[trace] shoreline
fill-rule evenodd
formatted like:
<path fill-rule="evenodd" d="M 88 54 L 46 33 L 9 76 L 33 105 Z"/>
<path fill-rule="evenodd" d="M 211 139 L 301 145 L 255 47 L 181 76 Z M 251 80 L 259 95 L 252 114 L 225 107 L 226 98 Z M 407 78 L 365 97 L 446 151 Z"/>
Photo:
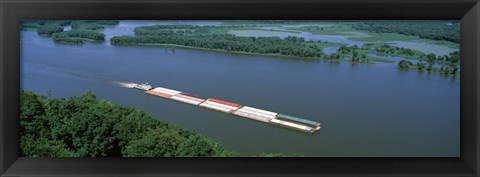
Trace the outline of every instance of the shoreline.
<path fill-rule="evenodd" d="M 187 49 L 191 49 L 209 51 L 238 54 L 244 55 L 248 55 L 265 56 L 279 57 L 287 59 L 299 60 L 315 62 L 313 61 L 324 61 L 341 62 L 345 62 L 357 64 L 377 64 L 371 61 L 367 63 L 363 62 L 353 62 L 349 60 L 335 59 L 316 58 L 312 57 L 305 57 L 293 56 L 277 54 L 267 54 L 255 53 L 236 51 L 229 51 L 220 49 L 216 49 L 204 48 L 188 46 L 175 44 L 154 44 L 150 43 L 148 44 L 130 44 L 124 45 L 110 44 L 113 46 L 152 46 L 171 47 L 175 47 Z M 396 61 L 391 60 L 391 62 L 383 61 L 378 61 L 376 62 L 393 63 Z M 375 61 L 377 60 L 372 60 Z"/>

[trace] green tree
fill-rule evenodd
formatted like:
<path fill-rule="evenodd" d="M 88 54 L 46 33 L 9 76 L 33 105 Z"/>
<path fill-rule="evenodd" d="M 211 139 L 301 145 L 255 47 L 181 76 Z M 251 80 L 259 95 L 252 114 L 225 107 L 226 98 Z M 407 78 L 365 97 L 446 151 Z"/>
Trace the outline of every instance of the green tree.
<path fill-rule="evenodd" d="M 23 104 L 20 104 L 20 118 L 21 116 L 20 125 L 20 135 L 37 135 L 33 137 L 41 136 L 45 133 L 46 129 L 47 120 L 45 118 L 45 97 L 36 94 L 30 91 L 26 91 L 20 90 L 20 102 Z"/>
<path fill-rule="evenodd" d="M 233 157 L 238 156 L 238 154 L 234 152 L 230 151 L 226 151 L 224 147 L 221 145 L 207 138 L 196 135 L 190 135 L 186 141 L 180 144 L 178 149 L 177 152 L 177 156 L 186 157 L 210 157 L 214 156 L 219 157 Z"/>
<path fill-rule="evenodd" d="M 437 58 L 435 54 L 434 53 L 430 53 L 427 55 L 427 59 L 429 63 L 434 63 Z"/>
<path fill-rule="evenodd" d="M 160 127 L 156 127 L 158 128 L 147 131 L 141 138 L 136 140 L 132 140 L 126 148 L 126 156 L 129 157 L 175 157 L 177 153 L 177 150 L 180 144 L 186 141 L 186 138 L 181 136 L 177 133 L 165 129 Z"/>
<path fill-rule="evenodd" d="M 401 60 L 398 65 L 400 69 L 405 70 L 411 69 L 413 64 L 412 62 L 405 60 Z"/>
<path fill-rule="evenodd" d="M 58 25 L 49 25 L 47 26 L 43 26 L 39 27 L 37 32 L 39 35 L 50 36 L 55 33 L 58 33 L 63 31 L 63 27 Z"/>
<path fill-rule="evenodd" d="M 417 69 L 420 71 L 424 71 L 426 68 L 426 63 L 421 61 L 417 63 Z"/>
<path fill-rule="evenodd" d="M 98 100 L 93 92 L 87 92 L 83 95 L 69 98 L 53 99 L 38 95 L 30 91 L 21 91 L 20 127 L 21 131 L 21 152 L 24 156 L 31 157 L 93 157 L 116 156 L 140 156 L 159 157 L 182 156 L 235 156 L 234 152 L 227 150 L 213 140 L 177 126 L 165 123 L 154 119 L 143 111 L 136 109 L 122 107 L 103 100 Z"/>
<path fill-rule="evenodd" d="M 433 63 L 429 63 L 427 69 L 428 73 L 429 72 L 433 71 Z"/>
<path fill-rule="evenodd" d="M 20 141 L 20 147 L 22 156 L 31 157 L 76 157 L 75 153 L 72 152 L 68 150 L 63 142 L 58 140 L 50 140 L 45 137 L 33 138 L 35 137 L 25 136 L 21 136 Z"/>

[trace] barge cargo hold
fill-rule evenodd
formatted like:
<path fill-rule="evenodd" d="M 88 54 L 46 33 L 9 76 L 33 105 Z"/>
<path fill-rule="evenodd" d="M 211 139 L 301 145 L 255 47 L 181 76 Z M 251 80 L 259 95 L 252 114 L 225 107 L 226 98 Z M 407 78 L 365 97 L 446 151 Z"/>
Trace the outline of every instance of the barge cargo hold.
<path fill-rule="evenodd" d="M 276 115 L 277 113 L 272 112 L 258 109 L 246 106 L 243 107 L 233 112 L 233 114 L 260 121 L 264 122 L 268 122 L 271 120 L 276 118 Z"/>
<path fill-rule="evenodd" d="M 177 94 L 171 97 L 171 99 L 173 99 L 179 101 L 184 102 L 189 104 L 198 105 L 206 100 L 203 99 L 190 96 L 184 95 L 180 93 L 181 94 Z"/>
<path fill-rule="evenodd" d="M 154 88 L 150 87 L 143 86 L 147 84 L 140 85 L 140 83 L 138 87 L 133 87 L 141 90 L 145 89 L 145 93 L 189 104 L 207 108 L 214 110 L 236 115 L 242 117 L 284 127 L 286 127 L 297 130 L 310 133 L 314 133 L 319 131 L 321 124 L 317 122 L 296 117 L 265 110 L 242 105 L 235 103 L 230 102 L 212 98 L 203 98 L 189 94 L 179 91 L 161 87 Z"/>
<path fill-rule="evenodd" d="M 239 108 L 237 107 L 236 107 L 228 105 L 215 102 L 212 101 L 211 102 L 209 98 L 208 100 L 200 104 L 200 106 L 216 110 L 228 113 L 230 113 L 235 110 Z"/>

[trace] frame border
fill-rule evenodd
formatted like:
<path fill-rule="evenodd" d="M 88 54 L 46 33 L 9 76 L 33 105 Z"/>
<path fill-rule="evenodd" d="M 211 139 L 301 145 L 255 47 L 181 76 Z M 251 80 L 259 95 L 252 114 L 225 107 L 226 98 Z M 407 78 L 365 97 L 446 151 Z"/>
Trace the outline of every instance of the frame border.
<path fill-rule="evenodd" d="M 415 176 L 480 176 L 479 153 L 480 140 L 479 129 L 480 52 L 480 2 L 476 0 L 315 0 L 179 0 L 139 0 L 120 0 L 116 1 L 106 0 L 0 0 L 0 135 L 0 176 L 127 176 L 131 175 L 140 176 L 298 176 Z M 33 158 L 19 157 L 19 91 L 20 87 L 19 64 L 19 19 L 69 19 L 214 19 L 218 20 L 227 19 L 368 19 L 461 19 L 461 59 L 462 65 L 461 76 L 461 154 L 460 158 L 287 158 L 130 158 Z"/>

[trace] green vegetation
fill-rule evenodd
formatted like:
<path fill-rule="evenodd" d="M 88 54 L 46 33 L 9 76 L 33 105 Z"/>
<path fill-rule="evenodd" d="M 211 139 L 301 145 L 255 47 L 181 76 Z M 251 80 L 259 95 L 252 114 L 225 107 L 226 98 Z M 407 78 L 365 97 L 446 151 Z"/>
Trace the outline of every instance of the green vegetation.
<path fill-rule="evenodd" d="M 365 29 L 359 27 L 368 23 L 373 23 L 376 25 L 382 25 L 385 21 L 373 20 L 375 21 L 321 21 L 314 23 L 305 23 L 300 27 L 288 27 L 287 29 L 304 31 L 313 33 L 314 34 L 326 35 L 343 36 L 351 40 L 369 42 L 386 41 L 384 42 L 393 41 L 419 41 L 432 44 L 444 45 L 453 48 L 459 48 L 459 43 L 452 40 L 437 40 L 437 38 L 433 36 L 440 36 L 441 32 L 446 38 L 446 35 L 454 35 L 449 38 L 457 38 L 459 35 L 459 26 L 458 22 L 452 22 L 450 27 L 450 21 L 410 21 L 413 23 L 409 23 L 411 28 L 405 28 L 411 30 L 412 33 L 400 32 L 400 30 L 385 30 L 384 32 Z M 394 24 L 396 21 L 387 20 L 387 23 L 392 25 L 392 27 L 399 28 Z M 429 32 L 440 28 L 444 28 L 439 32 Z M 417 28 L 422 28 L 420 32 L 416 31 Z M 430 26 L 433 22 L 437 25 Z M 420 34 L 414 34 L 414 32 L 418 32 Z M 403 21 L 404 22 L 408 22 L 411 20 Z M 413 26 L 414 24 L 418 26 Z"/>
<path fill-rule="evenodd" d="M 26 21 L 22 21 L 21 24 L 20 29 L 23 31 L 37 31 L 38 34 L 44 36 L 50 36 L 54 33 L 62 32 L 63 30 L 63 26 L 69 25 L 71 21 L 57 20 L 30 20 Z"/>
<path fill-rule="evenodd" d="M 37 31 L 39 35 L 46 36 L 50 36 L 54 33 L 58 33 L 63 31 L 63 27 L 61 26 L 56 25 L 53 25 L 49 26 L 40 26 Z"/>
<path fill-rule="evenodd" d="M 371 61 L 394 62 L 393 60 L 385 59 L 379 57 L 369 56 L 367 54 L 375 54 L 379 56 L 393 56 L 420 61 L 415 65 L 407 60 L 403 60 L 398 63 L 399 69 L 405 70 L 414 69 L 421 71 L 425 70 L 430 72 L 434 72 L 446 74 L 458 74 L 458 65 L 460 61 L 460 54 L 458 51 L 450 53 L 449 55 L 437 56 L 434 53 L 426 54 L 406 48 L 397 47 L 391 46 L 387 44 L 383 44 L 367 43 L 361 47 L 353 46 L 342 46 L 336 51 L 338 52 L 331 55 L 334 58 L 348 58 L 351 62 L 358 63 L 367 63 Z M 446 66 L 440 68 L 432 66 L 436 63 L 445 64 Z"/>
<path fill-rule="evenodd" d="M 431 53 L 427 55 L 425 55 L 424 60 L 421 60 L 415 64 L 414 64 L 410 61 L 405 60 L 401 60 L 398 64 L 399 69 L 406 70 L 414 70 L 432 72 L 451 75 L 456 75 L 460 73 L 458 65 L 460 57 L 460 53 L 458 51 L 456 52 L 451 53 L 447 56 L 436 56 L 435 54 Z M 435 62 L 445 64 L 440 67 L 434 67 Z"/>
<path fill-rule="evenodd" d="M 399 69 L 406 70 L 416 70 L 420 72 L 426 71 L 429 72 L 433 72 L 448 75 L 456 75 L 460 73 L 458 66 L 454 65 L 437 67 L 434 67 L 432 63 L 428 63 L 423 61 L 420 61 L 415 64 L 414 64 L 410 61 L 405 60 L 401 60 L 398 65 Z"/>
<path fill-rule="evenodd" d="M 98 31 L 105 29 L 103 28 L 116 25 L 120 22 L 116 20 L 73 20 L 75 21 L 67 20 L 28 20 L 21 22 L 21 30 L 26 31 L 37 31 L 38 34 L 44 36 L 51 36 L 55 42 L 73 44 L 82 44 L 87 41 L 92 42 L 100 42 L 105 40 L 105 35 Z M 63 31 L 64 27 L 68 25 L 72 25 L 72 30 L 68 31 Z"/>
<path fill-rule="evenodd" d="M 209 31 L 216 28 L 225 28 L 223 27 L 201 27 L 197 26 L 173 25 L 171 26 L 153 26 L 139 27 L 135 28 L 135 32 L 136 36 L 116 36 L 110 39 L 111 45 L 134 45 L 157 44 L 171 44 L 210 49 L 214 49 L 228 51 L 261 54 L 272 54 L 288 56 L 319 58 L 323 58 L 325 55 L 322 47 L 323 43 L 319 42 L 306 41 L 302 38 L 292 37 L 287 37 L 283 39 L 276 37 L 239 37 L 229 34 L 213 34 Z"/>
<path fill-rule="evenodd" d="M 20 29 L 23 31 L 36 31 L 40 28 L 42 27 L 53 26 L 61 26 L 61 27 L 69 25 L 71 22 L 72 21 L 62 20 L 25 20 L 20 22 Z"/>
<path fill-rule="evenodd" d="M 82 96 L 65 99 L 52 99 L 27 91 L 21 90 L 21 150 L 22 156 L 33 157 L 89 157 L 110 156 L 143 157 L 208 156 L 229 157 L 238 155 L 237 153 L 227 150 L 221 145 L 208 138 L 174 125 L 155 120 L 143 111 L 130 108 L 121 107 L 103 100 L 97 100 L 93 93 L 88 92 Z"/>
<path fill-rule="evenodd" d="M 94 30 L 102 30 L 106 28 L 104 27 L 115 26 L 119 24 L 119 21 L 115 20 L 76 20 L 71 23 L 72 27 L 72 29 Z"/>
<path fill-rule="evenodd" d="M 331 54 L 331 58 L 347 58 L 349 62 L 360 63 L 371 63 L 372 61 L 381 62 L 385 62 L 392 63 L 396 61 L 388 59 L 373 56 L 369 56 L 369 54 L 375 54 L 379 56 L 399 56 L 407 58 L 420 58 L 424 54 L 417 51 L 414 51 L 410 49 L 395 47 L 385 44 L 368 43 L 360 47 L 355 45 L 351 46 L 343 46 L 339 47 L 336 53 Z"/>
<path fill-rule="evenodd" d="M 310 21 L 268 20 L 266 21 L 225 21 L 226 26 L 163 25 L 135 27 L 135 36 L 116 36 L 110 39 L 111 45 L 156 45 L 193 48 L 251 54 L 274 55 L 305 58 L 311 60 L 323 59 L 335 61 L 343 61 L 357 63 L 392 62 L 396 61 L 383 57 L 401 57 L 426 62 L 430 65 L 414 64 L 415 69 L 437 71 L 442 69 L 433 67 L 436 62 L 448 66 L 457 66 L 459 61 L 459 53 L 441 56 L 436 56 L 418 51 L 407 48 L 391 46 L 385 43 L 392 40 L 399 41 L 419 40 L 423 42 L 448 46 L 452 48 L 458 48 L 459 34 L 459 25 L 457 21 L 405 21 Z M 69 21 L 51 20 L 39 21 L 24 21 L 21 26 L 22 30 L 35 30 L 40 34 L 46 36 L 52 36 L 54 41 L 59 43 L 80 44 L 87 42 L 100 42 L 105 40 L 105 36 L 100 32 L 106 27 L 118 25 L 119 21 L 109 20 L 91 20 Z M 319 41 L 310 41 L 302 38 L 289 36 L 285 38 L 273 37 L 243 37 L 230 34 L 233 30 L 248 30 L 290 32 L 307 31 L 316 34 L 344 36 L 350 39 L 362 41 L 373 41 L 360 47 Z M 277 27 L 276 24 L 301 25 L 297 27 L 287 26 L 283 28 L 287 30 L 267 29 L 259 29 L 266 24 L 275 24 L 271 27 Z M 340 46 L 339 50 L 335 53 L 328 55 L 323 52 L 324 47 Z M 73 30 L 63 31 L 64 25 L 71 25 Z M 441 73 L 449 73 L 443 71 L 454 69 L 446 67 Z"/>
<path fill-rule="evenodd" d="M 418 36 L 422 38 L 430 39 L 435 40 L 441 40 L 450 41 L 456 43 L 460 43 L 460 27 L 459 22 L 454 22 L 439 20 L 384 20 L 380 21 L 376 20 L 375 21 L 361 21 L 352 25 L 352 28 L 359 30 L 363 30 L 371 32 L 380 33 L 395 33 L 407 35 Z"/>
<path fill-rule="evenodd" d="M 52 36 L 54 41 L 56 42 L 63 43 L 77 44 L 81 44 L 87 41 L 101 42 L 105 40 L 105 35 L 99 32 L 90 30 L 75 29 L 75 30 L 66 31 L 58 33 L 54 33 Z"/>
<path fill-rule="evenodd" d="M 413 68 L 413 63 L 409 61 L 405 60 L 401 60 L 398 65 L 400 69 L 405 70 L 407 70 Z"/>
<path fill-rule="evenodd" d="M 103 100 L 98 100 L 92 92 L 88 92 L 81 96 L 75 96 L 68 99 L 55 99 L 36 94 L 30 91 L 21 90 L 20 99 L 20 117 L 21 155 L 28 157 L 154 157 L 238 157 L 239 153 L 225 149 L 222 145 L 209 138 L 177 126 L 156 120 L 143 111 L 138 109 L 122 107 Z M 283 154 L 261 154 L 260 157 L 285 157 L 290 156 Z"/>
<path fill-rule="evenodd" d="M 319 22 L 315 24 L 305 24 L 305 26 L 297 27 L 290 27 L 286 29 L 294 30 L 298 30 L 307 32 L 311 32 L 312 34 L 333 35 L 351 37 L 367 37 L 369 36 L 364 34 L 358 33 L 351 33 L 358 30 L 356 30 L 352 29 L 350 23 L 342 22 L 343 23 L 337 22 Z"/>
<path fill-rule="evenodd" d="M 422 61 L 432 60 L 430 65 L 437 63 L 449 64 L 453 65 L 459 62 L 459 55 L 441 56 L 434 56 L 436 59 L 429 59 L 430 56 L 418 51 L 407 48 L 391 46 L 385 43 L 367 43 L 361 47 L 344 45 L 340 46 L 336 53 L 327 55 L 322 51 L 325 47 L 342 45 L 318 41 L 308 41 L 302 38 L 295 37 L 291 36 L 283 38 L 275 37 L 241 37 L 229 34 L 232 29 L 239 30 L 248 30 L 255 29 L 250 26 L 241 25 L 237 23 L 236 25 L 228 26 L 203 26 L 181 25 L 168 25 L 146 26 L 135 28 L 135 36 L 116 36 L 110 39 L 111 45 L 154 45 L 177 46 L 204 49 L 243 53 L 289 56 L 300 57 L 314 59 L 323 59 L 335 61 L 343 61 L 356 63 L 395 62 L 394 60 L 381 57 L 384 56 L 391 56 L 400 57 Z M 370 34 L 354 32 L 353 26 L 364 22 L 351 22 L 339 25 L 338 22 L 325 22 L 318 26 L 303 26 L 298 28 L 303 30 L 316 31 L 321 31 L 322 34 L 327 33 L 331 35 L 336 34 L 348 35 L 352 38 L 372 38 Z M 380 33 L 374 37 L 389 36 L 394 33 Z M 428 66 L 425 70 L 437 70 L 432 66 Z M 394 34 L 397 36 L 406 36 L 401 34 Z M 288 21 L 282 21 L 282 23 L 291 23 Z M 417 39 L 419 37 L 409 36 L 413 38 Z M 260 29 L 268 31 L 268 29 Z"/>

